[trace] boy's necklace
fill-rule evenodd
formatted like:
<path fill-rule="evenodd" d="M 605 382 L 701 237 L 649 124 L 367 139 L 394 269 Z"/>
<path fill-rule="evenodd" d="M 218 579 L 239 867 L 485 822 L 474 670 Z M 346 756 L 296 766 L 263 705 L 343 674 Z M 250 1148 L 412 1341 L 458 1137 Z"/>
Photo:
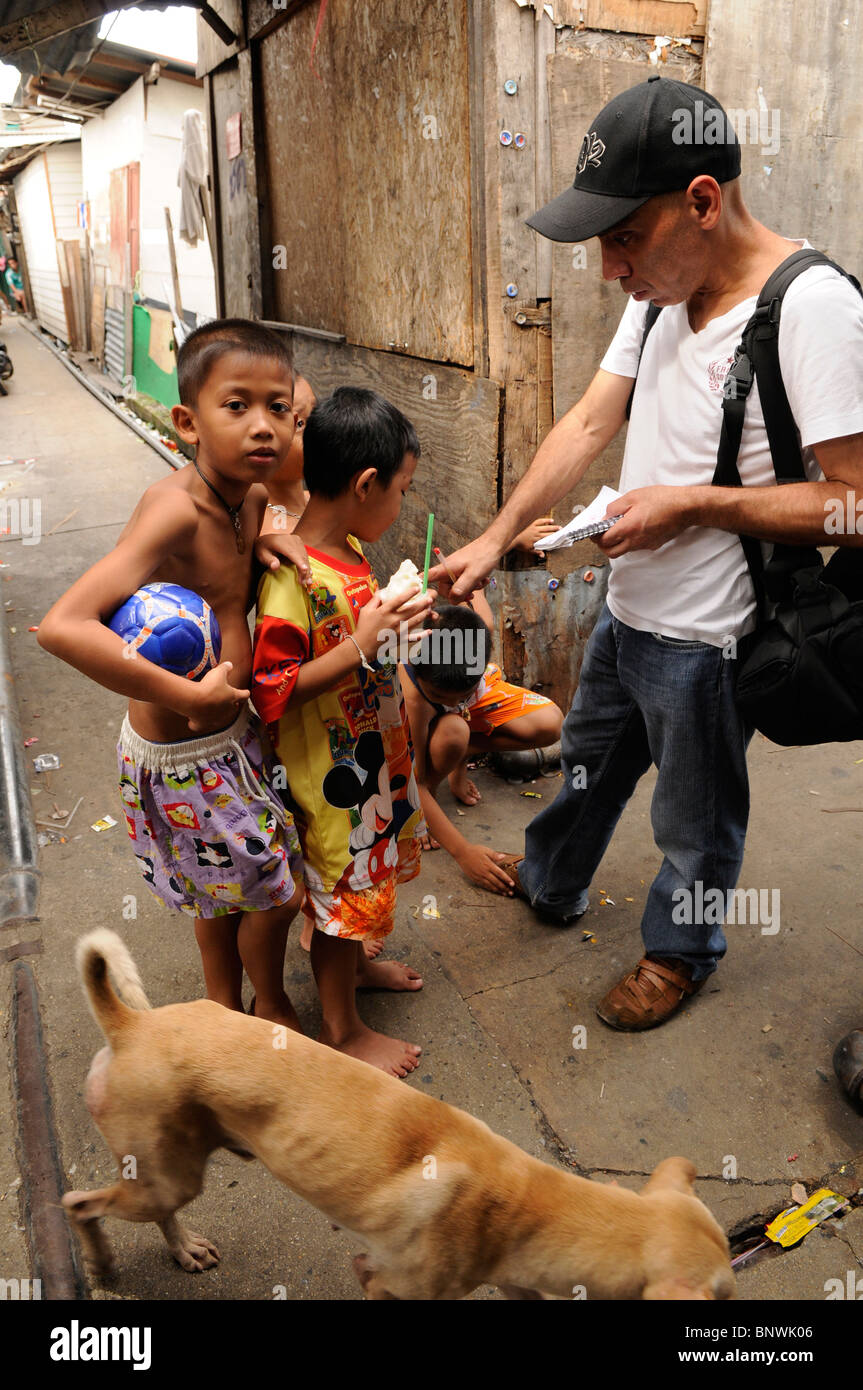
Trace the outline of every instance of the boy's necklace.
<path fill-rule="evenodd" d="M 240 554 L 244 553 L 246 547 L 241 527 L 240 514 L 243 503 L 236 507 L 232 507 L 215 487 L 205 476 L 200 469 L 196 460 L 192 460 L 195 468 L 201 478 L 220 502 L 230 518 L 235 532 L 237 549 Z"/>

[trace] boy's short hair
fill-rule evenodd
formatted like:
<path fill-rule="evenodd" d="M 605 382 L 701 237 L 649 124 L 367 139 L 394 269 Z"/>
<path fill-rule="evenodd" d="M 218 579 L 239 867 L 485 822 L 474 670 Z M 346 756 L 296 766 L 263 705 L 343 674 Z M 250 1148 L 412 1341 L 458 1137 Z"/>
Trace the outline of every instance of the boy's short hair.
<path fill-rule="evenodd" d="M 303 442 L 305 484 L 310 493 L 333 499 L 345 491 L 356 474 L 368 468 L 376 469 L 380 486 L 387 487 L 402 466 L 406 453 L 420 458 L 420 444 L 413 425 L 397 408 L 375 391 L 353 387 L 340 387 L 313 409 L 305 426 Z"/>
<path fill-rule="evenodd" d="M 287 341 L 274 331 L 254 321 L 240 318 L 232 318 L 211 321 L 197 328 L 188 336 L 180 347 L 177 360 L 178 388 L 181 404 L 194 405 L 201 390 L 215 363 L 230 352 L 242 352 L 254 357 L 274 359 L 285 367 L 293 385 L 293 366 L 291 350 Z"/>
<path fill-rule="evenodd" d="M 441 690 L 461 693 L 478 684 L 487 664 L 491 643 L 491 634 L 486 622 L 473 610 L 463 606 L 440 604 L 430 613 L 430 621 L 434 624 L 432 631 L 411 648 L 410 664 L 415 672 Z"/>

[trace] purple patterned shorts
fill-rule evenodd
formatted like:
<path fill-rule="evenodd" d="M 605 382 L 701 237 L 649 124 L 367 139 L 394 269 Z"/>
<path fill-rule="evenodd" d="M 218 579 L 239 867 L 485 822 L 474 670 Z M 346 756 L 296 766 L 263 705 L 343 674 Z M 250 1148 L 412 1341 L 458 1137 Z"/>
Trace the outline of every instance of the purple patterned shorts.
<path fill-rule="evenodd" d="M 163 905 L 208 919 L 234 912 L 268 910 L 288 902 L 302 883 L 303 867 L 300 845 L 293 818 L 272 788 L 273 764 L 269 752 L 265 753 L 266 737 L 254 713 L 245 708 L 230 729 L 182 743 L 152 743 L 140 737 L 125 718 L 118 746 L 120 789 L 129 834 L 146 882 Z"/>

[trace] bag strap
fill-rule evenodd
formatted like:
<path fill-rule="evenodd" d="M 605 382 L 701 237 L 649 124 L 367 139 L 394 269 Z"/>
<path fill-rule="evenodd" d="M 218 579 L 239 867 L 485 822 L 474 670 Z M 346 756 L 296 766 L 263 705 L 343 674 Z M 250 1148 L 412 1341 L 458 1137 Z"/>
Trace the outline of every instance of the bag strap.
<path fill-rule="evenodd" d="M 641 344 L 639 351 L 639 361 L 636 367 L 636 378 L 633 382 L 626 408 L 626 419 L 629 420 L 633 401 L 638 370 L 647 339 L 659 315 L 662 310 L 652 301 L 648 301 Z"/>
<path fill-rule="evenodd" d="M 718 486 L 742 486 L 737 465 L 747 400 L 753 380 L 757 381 L 777 485 L 807 480 L 794 419 L 783 382 L 779 357 L 779 327 L 782 301 L 790 284 L 804 271 L 815 265 L 829 265 L 852 282 L 859 293 L 863 293 L 856 278 L 814 248 L 805 248 L 791 255 L 772 273 L 761 292 L 752 316 L 745 327 L 724 384 L 722 407 L 723 416 L 716 470 L 711 483 Z M 779 598 L 795 571 L 822 565 L 818 548 L 774 544 L 772 557 L 765 572 L 760 540 L 741 534 L 740 539 L 755 592 L 758 622 L 762 621 L 767 597 Z"/>

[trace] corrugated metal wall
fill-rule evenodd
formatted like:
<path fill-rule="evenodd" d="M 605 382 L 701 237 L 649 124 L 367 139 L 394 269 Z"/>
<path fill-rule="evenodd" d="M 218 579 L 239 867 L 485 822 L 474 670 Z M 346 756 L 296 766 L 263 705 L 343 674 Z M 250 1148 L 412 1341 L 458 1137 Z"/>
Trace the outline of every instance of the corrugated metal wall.
<path fill-rule="evenodd" d="M 124 319 L 122 311 L 105 306 L 105 327 L 104 356 L 106 369 L 118 382 L 122 381 L 125 374 L 125 352 Z"/>

